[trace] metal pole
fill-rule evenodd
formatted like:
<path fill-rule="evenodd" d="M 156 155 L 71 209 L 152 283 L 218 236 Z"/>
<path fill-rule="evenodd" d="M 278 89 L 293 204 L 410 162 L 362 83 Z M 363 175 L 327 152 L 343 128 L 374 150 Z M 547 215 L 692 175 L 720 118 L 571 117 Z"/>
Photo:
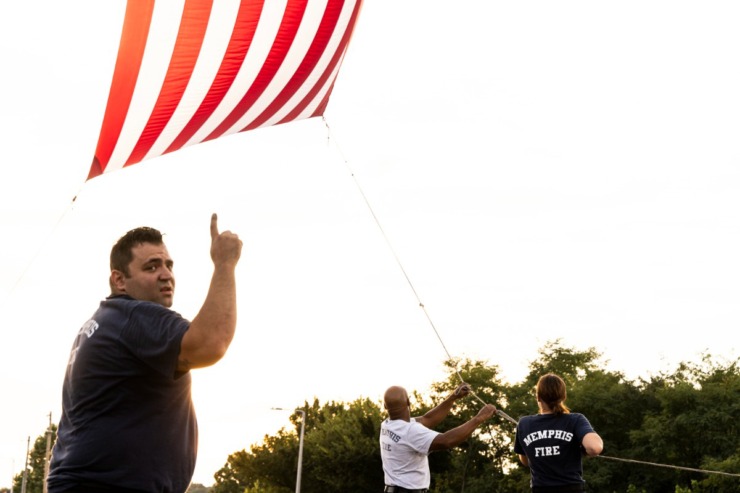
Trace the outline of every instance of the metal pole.
<path fill-rule="evenodd" d="M 49 473 L 50 461 L 51 442 L 52 436 L 52 414 L 50 411 L 49 416 L 49 425 L 46 432 L 46 447 L 44 468 L 43 485 L 43 493 L 48 493 L 47 478 Z"/>
<path fill-rule="evenodd" d="M 24 469 L 22 474 L 22 478 L 21 493 L 26 493 L 27 478 L 28 468 L 28 463 L 30 444 L 30 435 L 27 440 L 27 450 Z"/>
<path fill-rule="evenodd" d="M 296 489 L 296 493 L 300 493 L 301 489 L 302 460 L 303 452 L 303 448 L 305 425 L 306 415 L 305 411 L 300 409 L 296 409 L 296 412 L 300 413 L 302 417 L 299 444 L 299 450 L 297 472 Z"/>
<path fill-rule="evenodd" d="M 299 449 L 297 469 L 296 489 L 295 492 L 300 493 L 301 489 L 302 462 L 303 452 L 303 447 L 306 415 L 305 411 L 300 409 L 296 409 L 295 412 L 300 413 L 302 417 L 300 434 L 299 443 Z M 272 410 L 281 410 L 285 411 L 286 409 L 277 407 L 273 407 Z"/>

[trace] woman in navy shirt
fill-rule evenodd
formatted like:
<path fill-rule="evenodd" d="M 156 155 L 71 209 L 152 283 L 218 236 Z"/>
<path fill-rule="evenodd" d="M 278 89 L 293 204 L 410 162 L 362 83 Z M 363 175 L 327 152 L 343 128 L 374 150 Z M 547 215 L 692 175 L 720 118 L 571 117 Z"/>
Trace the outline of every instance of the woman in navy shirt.
<path fill-rule="evenodd" d="M 540 378 L 536 387 L 536 396 L 540 414 L 522 417 L 517 426 L 514 451 L 518 454 L 521 462 L 530 468 L 532 493 L 565 493 L 586 491 L 582 471 L 581 455 L 597 456 L 603 451 L 603 442 L 584 415 L 571 412 L 564 402 L 567 396 L 565 383 L 561 377 L 552 373 L 548 373 Z"/>

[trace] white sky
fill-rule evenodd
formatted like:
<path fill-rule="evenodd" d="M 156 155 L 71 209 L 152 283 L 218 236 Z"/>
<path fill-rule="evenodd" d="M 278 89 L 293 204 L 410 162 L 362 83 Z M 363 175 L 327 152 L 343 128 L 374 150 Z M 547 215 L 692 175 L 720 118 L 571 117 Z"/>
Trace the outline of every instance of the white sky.
<path fill-rule="evenodd" d="M 680 361 L 697 361 L 704 350 L 720 358 L 736 358 L 740 317 L 740 64 L 737 2 L 632 1 L 608 2 L 451 2 L 367 0 L 325 116 L 332 130 L 332 143 L 320 118 L 249 132 L 185 149 L 85 183 L 105 108 L 125 5 L 124 1 L 4 2 L 0 8 L 0 127 L 3 177 L 0 182 L 0 313 L 3 338 L 0 347 L 0 487 L 22 468 L 28 435 L 33 441 L 60 412 L 61 384 L 69 348 L 78 329 L 107 293 L 108 255 L 112 243 L 132 226 L 149 225 L 164 231 L 176 265 L 178 288 L 174 308 L 188 318 L 196 315 L 210 278 L 208 221 L 211 212 L 219 212 L 221 227 L 237 232 L 246 243 L 238 271 L 239 331 L 226 358 L 214 367 L 194 372 L 194 397 L 201 430 L 201 446 L 194 481 L 209 485 L 229 455 L 288 425 L 288 412 L 270 411 L 271 407 L 293 408 L 306 400 L 380 399 L 386 387 L 396 384 L 423 391 L 445 376 L 442 365 L 446 354 L 396 261 L 395 252 L 451 355 L 498 363 L 507 379 L 519 382 L 541 345 L 556 338 L 581 350 L 592 346 L 603 352 L 610 368 L 633 378 L 671 369 Z M 354 179 L 368 199 L 383 229 L 378 229 Z"/>

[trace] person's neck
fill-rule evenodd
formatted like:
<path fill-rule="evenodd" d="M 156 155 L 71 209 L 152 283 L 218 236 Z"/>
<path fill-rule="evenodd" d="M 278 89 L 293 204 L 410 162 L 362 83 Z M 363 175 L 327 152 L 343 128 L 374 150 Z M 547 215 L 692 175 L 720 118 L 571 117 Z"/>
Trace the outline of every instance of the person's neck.
<path fill-rule="evenodd" d="M 406 412 L 389 412 L 389 419 L 394 420 L 403 420 L 409 422 L 410 420 L 410 413 Z"/>

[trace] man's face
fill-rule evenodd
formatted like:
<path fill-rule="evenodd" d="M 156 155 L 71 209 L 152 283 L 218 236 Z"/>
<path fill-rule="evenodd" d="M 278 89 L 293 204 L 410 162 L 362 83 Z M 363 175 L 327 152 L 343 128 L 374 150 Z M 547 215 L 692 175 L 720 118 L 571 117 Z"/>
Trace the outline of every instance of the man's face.
<path fill-rule="evenodd" d="M 125 293 L 135 299 L 154 302 L 170 308 L 173 303 L 175 280 L 173 272 L 173 262 L 164 244 L 156 245 L 149 243 L 142 243 L 132 249 L 132 260 L 129 265 L 129 278 L 119 271 L 113 271 L 112 278 L 118 292 Z"/>

